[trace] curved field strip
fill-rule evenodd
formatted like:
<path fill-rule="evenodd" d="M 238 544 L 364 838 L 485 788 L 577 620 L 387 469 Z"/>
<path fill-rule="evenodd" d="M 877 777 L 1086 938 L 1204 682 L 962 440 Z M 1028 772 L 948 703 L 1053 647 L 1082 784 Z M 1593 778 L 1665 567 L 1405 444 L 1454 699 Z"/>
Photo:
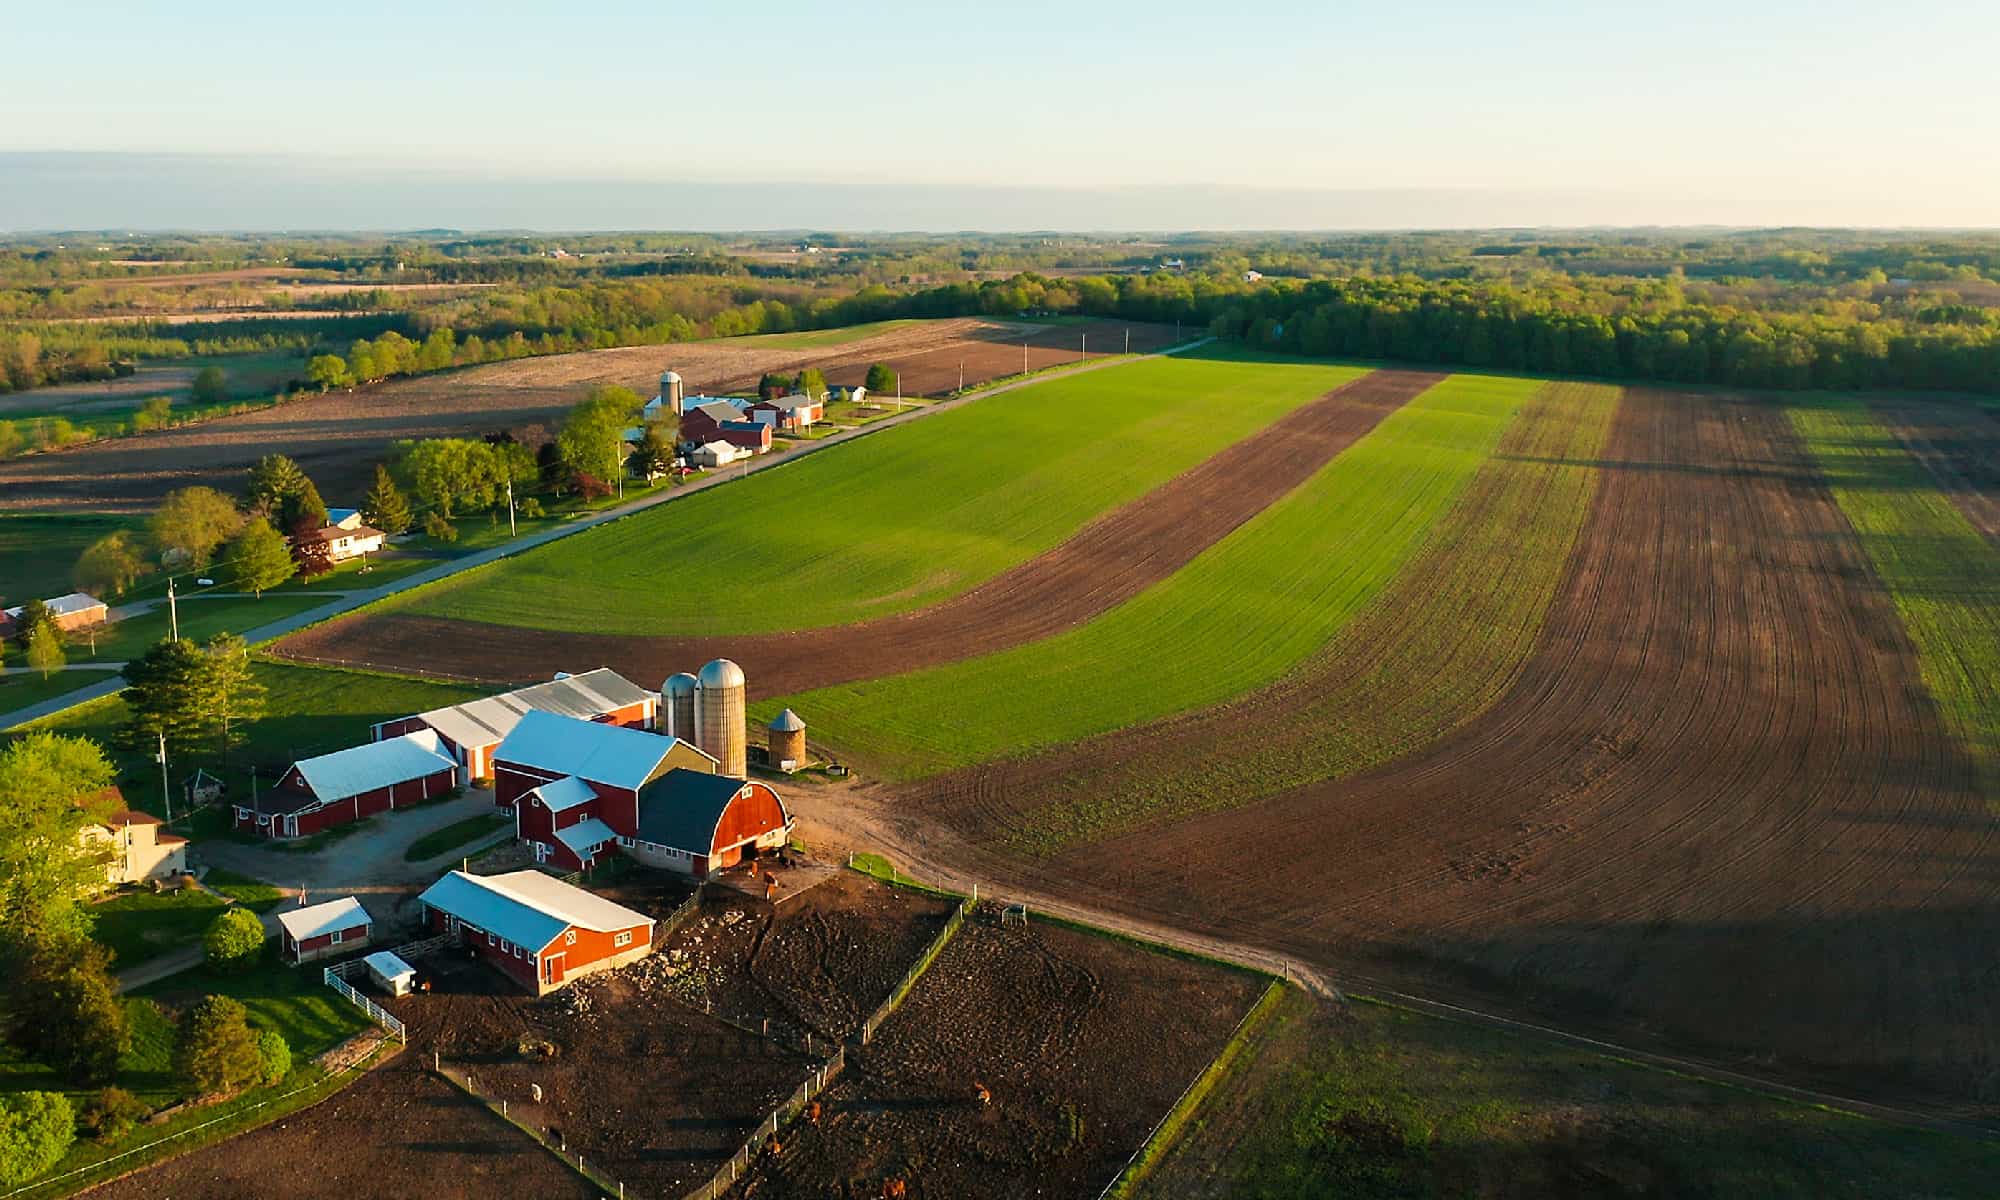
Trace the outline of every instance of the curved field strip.
<path fill-rule="evenodd" d="M 950 805 L 906 807 L 909 837 L 935 840 L 964 831 L 950 852 L 985 878 L 1289 953 L 1338 969 L 1354 987 L 1394 986 L 1505 1007 L 1633 1040 L 1751 1056 L 1761 1067 L 1847 1081 L 1873 1095 L 1904 1086 L 1929 1096 L 1964 1097 L 1990 1085 L 2000 1046 L 1990 987 L 2000 952 L 2000 835 L 1971 762 L 1920 679 L 1917 653 L 1849 524 L 1781 410 L 1712 396 L 1629 391 L 1615 419 L 1592 514 L 1530 662 L 1497 704 L 1432 747 L 1359 775 L 1094 843 L 1089 853 L 1038 857 L 1004 849 Z"/>
<path fill-rule="evenodd" d="M 919 609 L 965 590 L 1061 543 L 1094 517 L 1142 495 L 1261 427 L 1364 372 L 1357 368 L 1171 357 L 1055 379 L 890 430 L 731 487 L 707 491 L 465 574 L 393 607 L 400 612 L 538 629 L 656 636 L 764 632 L 843 624 Z"/>
<path fill-rule="evenodd" d="M 1985 773 L 1992 799 L 2000 803 L 2000 552 L 1947 496 L 1933 489 L 1926 468 L 1896 445 L 1893 436 L 1859 405 L 1792 409 L 1792 422 L 1827 478 L 1878 576 L 1885 583 L 1917 649 L 1924 682 L 1939 705 L 1946 725 L 1958 736 Z"/>
<path fill-rule="evenodd" d="M 1317 475 L 1164 581 L 1079 629 L 1004 652 L 912 674 L 818 690 L 784 700 L 817 723 L 817 736 L 892 777 L 913 777 L 1089 736 L 1226 700 L 1269 683 L 1309 658 L 1396 577 L 1475 475 L 1538 382 L 1458 374 L 1408 402 Z"/>
<path fill-rule="evenodd" d="M 1059 633 L 1122 603 L 1165 577 L 1314 474 L 1389 412 L 1443 377 L 1413 372 L 1378 370 L 1296 410 L 1196 467 L 1093 523 L 1069 541 L 967 592 L 925 610 L 858 624 L 796 632 L 687 639 L 542 632 L 528 638 L 507 627 L 394 613 L 359 615 L 319 626 L 284 641 L 280 653 L 304 661 L 384 667 L 498 681 L 536 678 L 583 663 L 611 663 L 648 682 L 714 657 L 729 656 L 743 666 L 756 692 L 781 694 L 957 661 Z"/>
<path fill-rule="evenodd" d="M 1044 856 L 1152 823 L 1243 805 L 1293 787 L 1356 773 L 1427 745 L 1489 708 L 1507 690 L 1529 657 L 1589 511 L 1599 477 L 1596 468 L 1620 394 L 1613 387 L 1553 383 L 1538 391 L 1416 559 L 1297 675 L 1230 704 L 1087 741 L 1061 751 L 980 766 L 934 780 L 920 803 L 976 822 L 978 835 L 1022 852 Z"/>

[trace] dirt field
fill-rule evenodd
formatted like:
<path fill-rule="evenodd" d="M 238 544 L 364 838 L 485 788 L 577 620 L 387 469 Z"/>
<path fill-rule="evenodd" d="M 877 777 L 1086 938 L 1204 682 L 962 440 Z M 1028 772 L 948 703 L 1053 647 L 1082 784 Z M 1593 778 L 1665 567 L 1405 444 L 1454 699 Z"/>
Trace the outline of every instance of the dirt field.
<path fill-rule="evenodd" d="M 1106 515 L 1061 545 L 947 602 L 918 612 L 866 623 L 783 634 L 684 639 L 539 632 L 533 637 L 488 625 L 393 613 L 359 616 L 317 627 L 283 643 L 279 653 L 304 662 L 351 663 L 504 682 L 545 677 L 566 662 L 608 662 L 644 677 L 667 675 L 684 663 L 725 656 L 741 663 L 761 695 L 783 695 L 840 682 L 883 676 L 988 653 L 1057 633 L 1102 613 L 1159 581 L 1304 481 L 1400 405 L 1443 377 L 1419 372 L 1378 370 L 1304 406 L 1134 502 Z"/>
<path fill-rule="evenodd" d="M 274 1123 L 84 1193 L 95 1200 L 172 1198 L 176 1200 L 314 1200 L 330 1196 L 392 1200 L 414 1196 L 450 1197 L 513 1194 L 593 1200 L 601 1193 L 531 1140 L 419 1066 L 417 1055 L 407 1052 L 322 1103 Z"/>
<path fill-rule="evenodd" d="M 905 394 L 916 395 L 956 384 L 960 360 L 969 383 L 1019 371 L 1021 328 L 968 318 L 901 327 L 874 338 L 816 350 L 762 348 L 752 339 L 609 350 L 520 360 L 389 382 L 360 390 L 305 397 L 278 407 L 206 423 L 0 462 L 0 509 L 61 507 L 70 511 L 144 512 L 169 490 L 197 483 L 234 490 L 255 458 L 278 449 L 298 460 L 333 505 L 360 495 L 392 441 L 403 438 L 465 435 L 532 425 L 551 426 L 594 385 L 619 384 L 651 397 L 661 371 L 670 365 L 684 376 L 691 391 L 751 388 L 762 373 L 818 365 L 835 385 L 859 384 L 871 362 L 887 363 L 903 371 Z M 1040 367 L 1079 358 L 1070 348 L 1086 326 L 1065 326 L 1031 335 L 1030 365 Z M 1158 348 L 1171 341 L 1172 329 L 1132 324 L 1134 350 Z M 1107 324 L 1098 331 L 1109 351 L 1116 330 L 1127 326 Z"/>
<path fill-rule="evenodd" d="M 1040 922 L 1001 928 L 990 910 L 968 921 L 867 1049 L 850 1051 L 848 1071 L 828 1094 L 819 1125 L 794 1125 L 777 1159 L 763 1158 L 733 1196 L 878 1197 L 884 1180 L 903 1178 L 913 1200 L 953 1197 L 1091 1196 L 1107 1184 L 1188 1084 L 1218 1051 L 1263 987 L 1263 980 Z M 975 1084 L 991 1089 L 991 1105 L 977 1102 Z"/>
<path fill-rule="evenodd" d="M 1100 842 L 1087 854 L 1013 861 L 993 852 L 988 836 L 1037 799 L 1031 787 L 979 786 L 960 775 L 890 799 L 902 835 L 921 844 L 927 819 L 965 836 L 932 842 L 966 869 L 1117 912 L 1296 954 L 1356 986 L 1397 986 L 1525 1011 L 1636 1041 L 1707 1051 L 1761 1071 L 1955 1102 L 2000 1098 L 2000 1034 L 1984 984 L 2000 951 L 2000 826 L 1918 679 L 1913 649 L 1846 523 L 1778 409 L 1724 397 L 1631 392 L 1616 417 L 1592 514 L 1533 656 L 1494 708 L 1427 749 L 1360 776 L 1304 786 L 1268 801 Z M 1192 737 L 1219 757 L 1260 728 L 1248 722 L 1156 726 L 1157 750 Z M 1009 779 L 1077 782 L 1060 751 L 1009 766 Z M 1284 846 L 1282 864 L 1244 871 L 1245 846 Z M 1109 761 L 1143 762 L 1151 747 L 1127 739 Z"/>

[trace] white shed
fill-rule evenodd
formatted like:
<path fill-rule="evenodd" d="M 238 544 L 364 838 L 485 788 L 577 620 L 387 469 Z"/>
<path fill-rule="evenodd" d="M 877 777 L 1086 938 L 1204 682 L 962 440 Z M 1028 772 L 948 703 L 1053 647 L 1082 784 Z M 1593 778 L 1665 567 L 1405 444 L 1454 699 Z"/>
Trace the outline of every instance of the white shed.
<path fill-rule="evenodd" d="M 416 970 L 393 952 L 385 950 L 369 954 L 363 960 L 374 982 L 391 996 L 406 996 L 413 990 L 416 980 Z"/>

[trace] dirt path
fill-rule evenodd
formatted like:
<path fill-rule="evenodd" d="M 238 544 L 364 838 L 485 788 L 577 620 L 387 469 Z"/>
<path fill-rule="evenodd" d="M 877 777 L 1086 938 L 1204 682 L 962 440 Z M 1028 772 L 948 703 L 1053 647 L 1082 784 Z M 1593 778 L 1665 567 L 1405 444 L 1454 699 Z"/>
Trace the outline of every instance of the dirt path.
<path fill-rule="evenodd" d="M 578 662 L 610 662 L 650 680 L 722 655 L 740 662 L 760 695 L 782 695 L 840 682 L 883 676 L 984 654 L 1059 633 L 1114 607 L 1159 581 L 1310 477 L 1386 415 L 1443 377 L 1423 372 L 1377 371 L 1305 405 L 1152 492 L 1102 517 L 1065 543 L 949 601 L 913 613 L 852 625 L 781 634 L 696 638 L 656 638 L 541 631 L 528 638 L 511 628 L 394 613 L 366 615 L 322 625 L 284 643 L 279 653 L 302 661 L 415 671 L 496 682 L 538 678 Z"/>
<path fill-rule="evenodd" d="M 994 818 L 911 792 L 893 798 L 903 820 L 974 831 L 943 859 L 983 877 L 1426 994 L 1451 996 L 1805 1079 L 1948 1100 L 1990 1092 L 2000 1031 L 1984 979 L 2000 949 L 2000 829 L 1917 677 L 1914 652 L 1845 521 L 1777 410 L 1727 398 L 1631 393 L 1615 422 L 1593 515 L 1532 660 L 1494 709 L 1436 745 L 1364 776 L 1306 786 L 1250 806 L 1140 832 L 1047 860 L 1007 858 L 976 833 Z"/>

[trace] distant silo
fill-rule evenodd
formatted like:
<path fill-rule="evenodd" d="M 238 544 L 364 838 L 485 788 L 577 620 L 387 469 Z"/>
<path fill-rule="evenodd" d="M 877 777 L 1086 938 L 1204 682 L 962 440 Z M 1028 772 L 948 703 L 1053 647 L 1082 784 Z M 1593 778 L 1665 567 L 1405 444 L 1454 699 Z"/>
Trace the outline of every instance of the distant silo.
<path fill-rule="evenodd" d="M 668 369 L 660 376 L 659 396 L 664 405 L 675 415 L 682 414 L 684 403 L 684 383 L 682 377 L 675 371 Z"/>
<path fill-rule="evenodd" d="M 739 666 L 728 659 L 716 659 L 704 665 L 696 676 L 694 721 L 697 732 L 696 745 L 719 761 L 719 774 L 739 778 L 747 778 L 747 746 L 745 678 Z"/>
<path fill-rule="evenodd" d="M 805 724 L 792 709 L 786 708 L 768 725 L 769 743 L 769 763 L 772 767 L 789 773 L 803 766 L 807 760 Z"/>
<path fill-rule="evenodd" d="M 661 686 L 661 718 L 664 732 L 692 744 L 696 743 L 697 733 L 695 710 L 696 677 L 688 672 L 679 672 L 670 676 Z"/>

